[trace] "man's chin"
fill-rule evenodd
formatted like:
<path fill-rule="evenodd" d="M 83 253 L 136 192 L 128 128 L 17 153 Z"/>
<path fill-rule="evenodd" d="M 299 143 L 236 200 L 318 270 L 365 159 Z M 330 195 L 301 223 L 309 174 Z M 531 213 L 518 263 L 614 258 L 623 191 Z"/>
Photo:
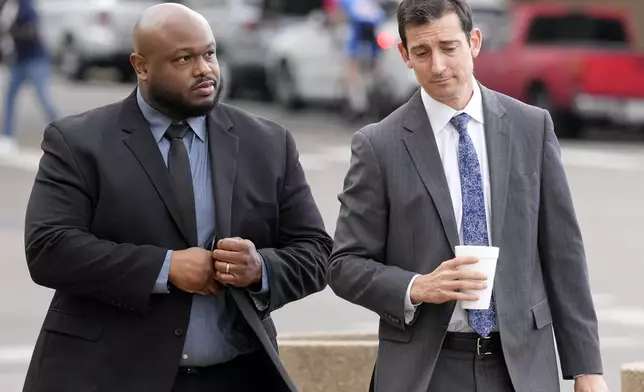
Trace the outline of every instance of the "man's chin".
<path fill-rule="evenodd" d="M 190 105 L 190 107 L 186 107 L 184 111 L 187 118 L 188 117 L 200 117 L 206 115 L 211 112 L 214 107 L 216 106 L 216 102 L 214 100 L 208 101 L 210 102 Z"/>

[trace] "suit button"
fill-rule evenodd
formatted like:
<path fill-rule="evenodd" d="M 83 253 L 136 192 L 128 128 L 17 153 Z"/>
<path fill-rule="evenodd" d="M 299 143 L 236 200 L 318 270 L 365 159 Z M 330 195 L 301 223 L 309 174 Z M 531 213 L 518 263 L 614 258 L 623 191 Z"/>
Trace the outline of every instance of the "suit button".
<path fill-rule="evenodd" d="M 187 354 L 183 354 L 182 356 L 183 360 L 187 360 L 189 358 Z"/>
<path fill-rule="evenodd" d="M 182 328 L 178 328 L 174 330 L 174 335 L 178 337 L 181 337 L 183 335 L 184 331 Z"/>

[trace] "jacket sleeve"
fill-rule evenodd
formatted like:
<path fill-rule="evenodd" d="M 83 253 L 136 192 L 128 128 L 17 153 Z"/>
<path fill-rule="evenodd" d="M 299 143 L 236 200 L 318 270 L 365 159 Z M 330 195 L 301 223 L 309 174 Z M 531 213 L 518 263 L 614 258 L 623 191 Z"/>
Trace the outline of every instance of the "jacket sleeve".
<path fill-rule="evenodd" d="M 265 311 L 273 311 L 287 304 L 322 290 L 326 287 L 326 276 L 328 257 L 332 248 L 333 241 L 325 230 L 324 223 L 315 202 L 301 165 L 295 143 L 290 133 L 286 131 L 286 143 L 287 159 L 284 185 L 279 196 L 279 232 L 276 247 L 257 250 L 265 261 L 269 283 L 269 302 Z"/>
<path fill-rule="evenodd" d="M 87 296 L 127 311 L 143 312 L 147 310 L 149 299 L 164 262 L 167 250 L 153 246 L 116 243 L 98 238 L 89 231 L 92 223 L 95 196 L 91 192 L 88 182 L 62 132 L 51 124 L 45 131 L 42 146 L 43 153 L 27 207 L 25 223 L 25 247 L 27 264 L 33 281 L 42 286 L 80 296 Z"/>
<path fill-rule="evenodd" d="M 553 325 L 559 353 L 563 377 L 571 380 L 575 374 L 599 374 L 603 372 L 599 345 L 598 324 L 592 300 L 582 235 L 576 217 L 571 194 L 562 163 L 560 147 L 555 134 L 552 119 L 545 111 L 545 133 L 542 163 L 541 200 L 539 217 L 538 238 L 539 253 L 549 302 L 553 318 Z"/>
<path fill-rule="evenodd" d="M 385 265 L 389 214 L 385 184 L 375 152 L 367 137 L 361 132 L 357 132 L 352 139 L 352 156 L 349 170 L 345 178 L 344 189 L 339 198 L 341 205 L 335 235 L 335 246 L 331 256 L 328 275 L 329 285 L 338 296 L 375 312 L 385 321 L 398 329 L 405 330 L 405 305 L 408 287 L 415 274 L 397 267 Z"/>

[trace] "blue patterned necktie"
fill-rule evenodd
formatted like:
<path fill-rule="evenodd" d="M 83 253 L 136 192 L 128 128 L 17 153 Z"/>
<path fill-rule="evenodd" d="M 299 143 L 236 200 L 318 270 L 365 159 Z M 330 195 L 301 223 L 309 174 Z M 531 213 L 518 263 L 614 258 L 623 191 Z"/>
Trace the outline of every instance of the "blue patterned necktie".
<path fill-rule="evenodd" d="M 459 133 L 459 150 L 458 157 L 461 183 L 462 201 L 462 232 L 464 245 L 485 246 L 489 245 L 483 185 L 478 157 L 472 141 L 467 131 L 467 125 L 470 118 L 468 114 L 462 113 L 452 118 L 450 122 Z M 488 337 L 496 322 L 494 299 L 493 297 L 489 309 L 467 309 L 469 324 L 481 337 Z"/>

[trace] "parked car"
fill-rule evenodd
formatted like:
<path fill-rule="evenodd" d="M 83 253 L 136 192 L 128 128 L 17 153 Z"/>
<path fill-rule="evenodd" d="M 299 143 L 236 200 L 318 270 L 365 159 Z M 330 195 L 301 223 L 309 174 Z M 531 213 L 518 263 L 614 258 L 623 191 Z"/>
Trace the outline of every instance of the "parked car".
<path fill-rule="evenodd" d="M 641 128 L 644 123 L 644 55 L 635 51 L 633 27 L 630 15 L 619 9 L 603 6 L 594 6 L 581 8 L 552 3 L 530 3 L 504 7 L 472 5 L 475 25 L 483 30 L 483 47 L 474 63 L 476 77 L 485 86 L 520 100 L 549 110 L 556 124 L 556 132 L 563 137 L 578 137 L 585 124 L 598 121 Z M 387 38 L 380 41 L 390 43 L 383 53 L 380 64 L 381 80 L 378 103 L 382 117 L 406 101 L 418 87 L 412 72 L 406 69 L 391 38 L 398 35 L 396 21 L 390 21 L 380 33 Z"/>
<path fill-rule="evenodd" d="M 274 36 L 268 48 L 264 65 L 269 83 L 268 85 L 275 99 L 281 106 L 290 110 L 298 108 L 308 103 L 341 104 L 346 100 L 345 76 L 346 62 L 346 41 L 349 30 L 345 24 L 331 23 L 326 14 L 320 10 L 309 14 L 309 17 L 286 27 Z M 389 14 L 394 14 L 399 0 L 381 0 L 381 4 Z"/>
<path fill-rule="evenodd" d="M 159 0 L 37 0 L 37 6 L 41 16 L 41 29 L 45 43 L 63 74 L 74 80 L 85 80 L 89 70 L 94 67 L 116 68 L 123 80 L 132 80 L 134 72 L 129 62 L 129 56 L 132 51 L 132 30 L 139 15 L 147 8 L 162 2 Z M 243 23 L 244 19 L 251 17 L 253 12 L 258 12 L 253 0 L 178 0 L 174 2 L 184 4 L 203 15 L 210 23 L 216 35 L 223 44 L 236 23 Z"/>
<path fill-rule="evenodd" d="M 573 7 L 555 3 L 515 5 L 509 13 L 499 14 L 493 24 L 498 27 L 484 44 L 483 49 L 475 64 L 477 78 L 488 87 L 518 99 L 549 110 L 554 117 L 562 136 L 577 137 L 587 121 L 608 121 L 619 125 L 640 126 L 644 123 L 644 55 L 636 52 L 634 28 L 630 15 L 623 10 L 606 6 Z"/>
<path fill-rule="evenodd" d="M 224 43 L 220 45 L 222 52 L 220 57 L 225 61 L 230 71 L 227 81 L 231 96 L 238 96 L 241 92 L 250 90 L 262 93 L 267 98 L 273 98 L 269 88 L 265 64 L 271 46 L 282 34 L 283 30 L 289 30 L 293 26 L 299 25 L 302 21 L 306 21 L 310 14 L 323 8 L 323 0 L 251 0 L 257 11 L 250 15 L 241 23 L 236 24 Z"/>
<path fill-rule="evenodd" d="M 370 94 L 372 98 L 371 104 L 378 118 L 383 118 L 410 99 L 413 94 L 418 90 L 419 85 L 414 72 L 406 67 L 398 48 L 400 38 L 396 18 L 394 14 L 378 31 L 378 41 L 382 50 L 375 73 L 378 83 L 374 84 L 373 89 Z M 495 24 L 497 16 L 508 14 L 508 3 L 504 0 L 470 0 L 469 2 L 472 12 L 474 27 L 481 29 L 484 43 L 493 32 L 498 28 Z M 479 77 L 478 68 L 480 63 L 476 59 L 475 66 L 475 71 L 477 78 Z"/>

